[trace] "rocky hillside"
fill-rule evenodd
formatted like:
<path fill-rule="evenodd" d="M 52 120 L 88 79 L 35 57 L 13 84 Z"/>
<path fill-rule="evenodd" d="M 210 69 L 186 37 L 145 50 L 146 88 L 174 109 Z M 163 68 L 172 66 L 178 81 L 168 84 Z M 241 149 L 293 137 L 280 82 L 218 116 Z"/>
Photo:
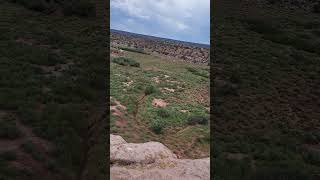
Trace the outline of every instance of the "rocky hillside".
<path fill-rule="evenodd" d="M 144 38 L 141 36 L 137 36 L 126 34 L 128 33 L 111 32 L 111 46 L 116 47 L 129 47 L 138 49 L 142 49 L 148 52 L 169 58 L 180 59 L 190 62 L 200 64 L 207 64 L 209 61 L 209 48 L 199 47 L 194 46 L 180 43 L 175 43 L 171 41 L 158 40 L 154 38 Z"/>
<path fill-rule="evenodd" d="M 128 143 L 120 136 L 110 134 L 110 156 L 111 168 L 110 174 L 111 180 L 131 179 L 132 180 L 151 180 L 155 179 L 160 180 L 210 180 L 210 158 L 198 159 L 193 160 L 187 159 L 178 159 L 175 154 L 170 151 L 166 146 L 158 142 L 136 143 Z"/>
<path fill-rule="evenodd" d="M 299 9 L 289 9 L 281 7 L 277 4 L 266 6 L 244 3 L 255 1 L 231 0 L 217 1 L 216 30 L 217 35 L 215 40 L 216 58 L 212 67 L 214 74 L 214 91 L 212 120 L 214 118 L 214 125 L 212 131 L 214 149 L 212 155 L 214 159 L 214 179 L 258 180 L 262 179 L 279 180 L 309 180 L 320 179 L 320 133 L 319 110 L 320 84 L 319 80 L 320 54 L 319 48 L 320 42 L 320 21 L 319 14 L 313 13 Z"/>

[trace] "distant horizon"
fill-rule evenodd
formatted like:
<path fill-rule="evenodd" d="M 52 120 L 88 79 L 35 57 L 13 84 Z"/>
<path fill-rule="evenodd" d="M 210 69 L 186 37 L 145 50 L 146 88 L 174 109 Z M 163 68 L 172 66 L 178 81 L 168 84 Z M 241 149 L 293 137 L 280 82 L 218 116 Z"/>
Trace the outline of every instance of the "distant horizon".
<path fill-rule="evenodd" d="M 197 44 L 206 45 L 210 46 L 210 42 L 209 44 L 196 42 L 187 41 L 183 40 L 175 39 L 164 37 L 157 36 L 148 34 L 144 34 L 140 33 L 132 32 L 126 30 L 122 30 L 118 29 L 110 28 L 110 30 L 113 30 L 126 32 L 136 34 L 148 36 L 153 37 L 165 39 L 176 41 L 179 41 L 188 43 L 192 43 Z"/>
<path fill-rule="evenodd" d="M 210 45 L 210 0 L 177 0 L 173 1 L 169 0 L 154 1 L 150 0 L 110 0 L 110 25 L 111 29 L 152 36 L 186 42 L 201 44 Z"/>

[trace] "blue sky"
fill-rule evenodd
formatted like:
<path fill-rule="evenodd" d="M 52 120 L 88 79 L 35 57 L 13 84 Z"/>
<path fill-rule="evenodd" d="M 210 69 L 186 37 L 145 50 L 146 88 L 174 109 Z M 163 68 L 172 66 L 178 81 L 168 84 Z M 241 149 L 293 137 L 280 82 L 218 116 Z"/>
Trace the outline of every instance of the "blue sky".
<path fill-rule="evenodd" d="M 143 34 L 191 42 L 210 44 L 210 0 L 110 0 L 110 6 L 111 10 L 110 15 L 110 27 L 114 29 Z"/>

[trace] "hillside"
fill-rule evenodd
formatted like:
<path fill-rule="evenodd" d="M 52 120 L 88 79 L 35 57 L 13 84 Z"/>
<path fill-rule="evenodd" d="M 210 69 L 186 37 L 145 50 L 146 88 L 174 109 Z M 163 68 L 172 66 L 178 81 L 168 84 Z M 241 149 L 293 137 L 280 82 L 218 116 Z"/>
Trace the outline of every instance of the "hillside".
<path fill-rule="evenodd" d="M 110 35 L 112 46 L 122 48 L 126 48 L 141 49 L 148 53 L 169 59 L 181 60 L 192 63 L 203 64 L 209 64 L 209 53 L 210 45 L 200 44 L 175 40 L 139 34 L 122 31 L 116 30 L 111 30 L 111 37 Z"/>
<path fill-rule="evenodd" d="M 207 65 L 202 65 L 184 62 L 179 60 L 175 61 L 169 58 L 161 58 L 137 49 L 122 50 L 112 46 L 111 53 L 110 84 L 111 108 L 111 133 L 121 136 L 131 143 L 141 143 L 151 141 L 161 142 L 175 153 L 178 157 L 189 158 L 201 158 L 209 156 L 209 143 L 210 139 L 209 118 L 209 69 Z"/>
<path fill-rule="evenodd" d="M 214 174 L 216 179 L 236 179 L 240 180 L 255 179 L 281 180 L 285 179 L 296 180 L 320 179 L 320 112 L 319 107 L 320 91 L 320 48 L 320 15 L 301 8 L 285 8 L 277 3 L 273 4 L 256 3 L 266 1 L 253 1 L 227 0 L 216 2 L 216 25 L 215 40 L 216 56 L 212 67 L 214 72 L 213 119 L 213 138 Z"/>
<path fill-rule="evenodd" d="M 46 180 L 57 179 L 106 179 L 105 143 L 107 138 L 104 132 L 106 124 L 104 112 L 105 108 L 105 98 L 106 66 L 106 54 L 105 50 L 108 46 L 105 32 L 98 20 L 94 17 L 78 14 L 80 9 L 69 10 L 69 14 L 60 14 L 57 8 L 56 14 L 51 11 L 56 6 L 50 6 L 42 1 L 12 1 L 0 0 L 0 91 L 0 179 L 12 180 L 17 179 L 42 179 Z"/>

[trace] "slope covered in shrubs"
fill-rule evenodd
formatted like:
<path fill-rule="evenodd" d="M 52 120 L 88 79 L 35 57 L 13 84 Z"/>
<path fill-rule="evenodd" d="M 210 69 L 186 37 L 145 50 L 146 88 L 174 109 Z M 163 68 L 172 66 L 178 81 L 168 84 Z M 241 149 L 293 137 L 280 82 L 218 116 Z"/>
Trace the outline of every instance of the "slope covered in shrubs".
<path fill-rule="evenodd" d="M 95 2 L 92 0 L 7 0 L 9 1 L 23 6 L 29 9 L 47 14 L 51 14 L 57 12 L 62 12 L 64 16 L 69 16 L 74 15 L 84 17 L 92 17 L 96 15 Z"/>

